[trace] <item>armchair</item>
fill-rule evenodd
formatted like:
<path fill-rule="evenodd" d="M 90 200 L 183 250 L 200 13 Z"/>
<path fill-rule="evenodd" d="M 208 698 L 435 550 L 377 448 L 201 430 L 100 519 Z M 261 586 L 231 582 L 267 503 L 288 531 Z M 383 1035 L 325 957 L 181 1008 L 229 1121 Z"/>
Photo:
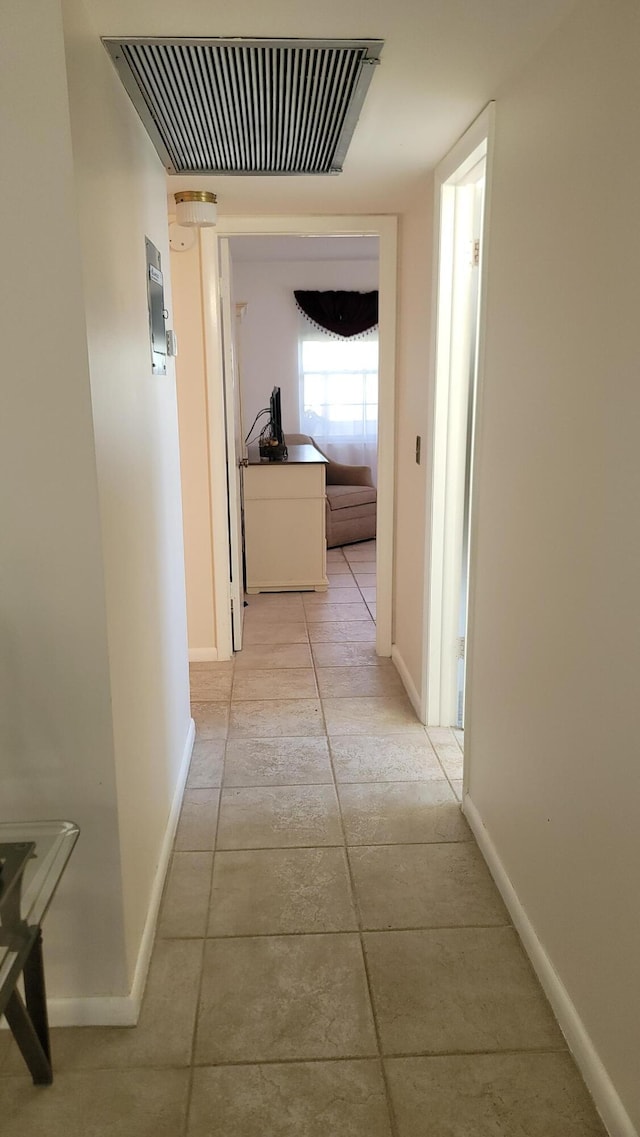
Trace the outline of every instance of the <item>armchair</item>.
<path fill-rule="evenodd" d="M 326 455 L 311 436 L 286 433 L 286 443 L 293 445 L 313 445 L 327 459 L 326 476 L 326 540 L 329 548 L 375 538 L 376 527 L 377 492 L 372 480 L 371 469 L 367 466 L 348 465 L 335 462 Z"/>

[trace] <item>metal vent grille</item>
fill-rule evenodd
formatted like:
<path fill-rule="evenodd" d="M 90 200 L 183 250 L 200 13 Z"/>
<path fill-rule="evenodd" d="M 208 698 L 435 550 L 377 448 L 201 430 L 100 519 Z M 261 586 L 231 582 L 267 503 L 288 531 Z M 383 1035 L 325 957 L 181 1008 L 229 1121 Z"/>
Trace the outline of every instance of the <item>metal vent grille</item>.
<path fill-rule="evenodd" d="M 166 39 L 109 39 L 103 41 L 131 98 L 168 172 L 176 174 L 339 174 L 382 46 L 382 41 L 347 41 Z"/>

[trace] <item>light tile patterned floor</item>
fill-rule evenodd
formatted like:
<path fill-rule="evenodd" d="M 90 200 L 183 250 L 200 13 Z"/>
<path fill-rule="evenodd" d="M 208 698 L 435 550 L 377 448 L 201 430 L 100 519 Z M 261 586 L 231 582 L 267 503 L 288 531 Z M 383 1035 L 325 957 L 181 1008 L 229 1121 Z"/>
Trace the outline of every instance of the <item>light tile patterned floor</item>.
<path fill-rule="evenodd" d="M 232 664 L 194 665 L 191 676 L 197 737 L 139 1027 L 54 1030 L 55 1085 L 33 1089 L 15 1047 L 0 1037 L 0 1122 L 8 1137 L 320 1137 L 598 1137 L 604 1132 L 461 812 L 462 735 L 454 730 L 425 730 L 417 721 L 390 662 L 377 659 L 374 648 L 375 560 L 370 543 L 329 552 L 329 595 L 256 596 L 246 610 L 246 647 Z"/>

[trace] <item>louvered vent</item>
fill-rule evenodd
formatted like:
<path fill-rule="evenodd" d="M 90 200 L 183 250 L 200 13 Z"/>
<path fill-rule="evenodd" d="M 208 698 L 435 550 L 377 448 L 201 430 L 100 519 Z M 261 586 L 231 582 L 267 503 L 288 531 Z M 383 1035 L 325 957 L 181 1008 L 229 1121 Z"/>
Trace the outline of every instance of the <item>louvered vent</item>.
<path fill-rule="evenodd" d="M 382 46 L 382 41 L 352 41 L 153 39 L 109 40 L 103 41 L 168 172 L 178 174 L 339 174 Z"/>

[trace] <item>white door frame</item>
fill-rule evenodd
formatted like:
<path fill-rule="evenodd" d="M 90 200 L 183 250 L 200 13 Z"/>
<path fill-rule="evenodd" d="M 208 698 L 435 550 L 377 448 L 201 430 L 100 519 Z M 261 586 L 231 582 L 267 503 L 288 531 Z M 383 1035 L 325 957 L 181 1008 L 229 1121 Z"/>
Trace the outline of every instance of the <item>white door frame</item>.
<path fill-rule="evenodd" d="M 219 321 L 220 301 L 220 278 L 218 241 L 220 237 L 263 235 L 321 236 L 378 236 L 379 242 L 379 385 L 377 532 L 377 587 L 376 650 L 380 656 L 390 656 L 392 643 L 393 546 L 395 455 L 395 368 L 396 346 L 397 232 L 397 220 L 395 216 L 355 215 L 351 216 L 219 217 L 216 228 L 201 229 L 202 277 L 208 402 L 214 575 L 214 600 L 219 659 L 231 659 L 232 651 L 228 565 L 229 532 L 227 518 L 224 416 L 221 412 L 223 379 Z"/>
<path fill-rule="evenodd" d="M 492 144 L 495 103 L 490 103 L 436 169 L 434 201 L 433 336 L 432 373 L 434 396 L 434 429 L 433 433 L 431 514 L 425 562 L 430 567 L 425 579 L 424 611 L 428 613 L 427 633 L 424 638 L 421 703 L 421 718 L 430 726 L 448 726 L 450 696 L 444 677 L 455 671 L 454 643 L 444 630 L 450 625 L 449 610 L 459 599 L 451 597 L 450 580 L 451 551 L 458 544 L 454 531 L 458 523 L 457 510 L 452 506 L 448 488 L 452 463 L 463 460 L 466 440 L 454 436 L 451 413 L 452 400 L 451 331 L 452 280 L 450 246 L 453 229 L 453 198 L 455 185 L 464 182 L 466 176 L 484 155 L 486 160 L 483 236 L 484 252 L 488 244 Z M 478 407 L 482 383 L 484 330 L 482 298 L 486 295 L 487 256 L 483 255 L 481 261 L 480 295 L 481 301 L 478 335 L 476 397 Z M 473 494 L 475 457 L 474 443 L 471 482 Z M 470 559 L 473 559 L 473 522 L 470 537 Z M 470 574 L 469 611 L 472 605 L 472 574 Z"/>

